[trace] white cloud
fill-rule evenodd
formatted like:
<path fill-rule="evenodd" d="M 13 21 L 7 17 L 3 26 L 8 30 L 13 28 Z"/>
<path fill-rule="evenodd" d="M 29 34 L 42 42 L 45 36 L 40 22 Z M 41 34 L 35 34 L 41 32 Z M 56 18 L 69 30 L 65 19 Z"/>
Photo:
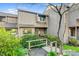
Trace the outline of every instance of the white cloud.
<path fill-rule="evenodd" d="M 2 12 L 14 14 L 17 14 L 17 10 L 15 9 L 9 9 L 5 10 L 0 11 Z"/>

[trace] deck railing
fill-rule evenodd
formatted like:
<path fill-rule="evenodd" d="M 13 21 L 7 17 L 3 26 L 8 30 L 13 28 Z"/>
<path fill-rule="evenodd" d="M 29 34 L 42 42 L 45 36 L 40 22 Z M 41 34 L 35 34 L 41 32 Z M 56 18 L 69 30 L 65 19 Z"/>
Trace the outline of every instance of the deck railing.
<path fill-rule="evenodd" d="M 34 47 L 42 45 L 46 45 L 47 47 L 47 39 L 36 39 L 38 40 L 35 40 L 25 41 L 28 42 L 28 48 L 30 51 L 32 47 Z M 35 45 L 31 45 L 32 42 L 37 42 L 38 41 L 46 41 L 43 43 Z"/>
<path fill-rule="evenodd" d="M 55 52 L 57 52 L 57 41 L 54 41 L 50 43 L 51 48 L 51 52 L 52 50 L 53 44 L 55 44 Z"/>

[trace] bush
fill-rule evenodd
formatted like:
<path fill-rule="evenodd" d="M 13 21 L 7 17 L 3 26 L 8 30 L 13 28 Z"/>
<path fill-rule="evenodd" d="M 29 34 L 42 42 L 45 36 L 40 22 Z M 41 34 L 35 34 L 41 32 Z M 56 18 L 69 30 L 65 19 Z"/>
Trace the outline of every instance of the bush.
<path fill-rule="evenodd" d="M 46 35 L 45 37 L 47 38 L 49 42 L 57 41 L 57 45 L 59 46 L 61 41 L 59 40 L 57 36 L 51 35 Z"/>
<path fill-rule="evenodd" d="M 69 56 L 69 54 L 65 54 L 62 56 Z"/>
<path fill-rule="evenodd" d="M 28 43 L 26 41 L 36 40 L 40 39 L 40 37 L 36 35 L 31 34 L 27 34 L 23 36 L 22 37 L 21 43 L 24 48 L 28 48 Z M 35 45 L 43 43 L 45 41 L 36 41 L 38 42 L 35 41 L 30 43 L 32 44 L 30 45 Z M 42 47 L 42 45 L 38 46 L 35 47 Z"/>
<path fill-rule="evenodd" d="M 22 47 L 20 43 L 20 39 L 18 38 L 17 38 L 9 32 L 4 29 L 5 28 L 0 28 L 0 56 L 18 56 L 25 55 L 25 51 L 23 47 Z"/>
<path fill-rule="evenodd" d="M 48 56 L 57 56 L 57 53 L 55 52 L 48 52 Z"/>
<path fill-rule="evenodd" d="M 70 39 L 69 40 L 69 44 L 76 46 L 77 46 L 77 39 L 73 38 L 72 38 Z"/>
<path fill-rule="evenodd" d="M 79 46 L 79 41 L 78 39 L 76 45 Z"/>

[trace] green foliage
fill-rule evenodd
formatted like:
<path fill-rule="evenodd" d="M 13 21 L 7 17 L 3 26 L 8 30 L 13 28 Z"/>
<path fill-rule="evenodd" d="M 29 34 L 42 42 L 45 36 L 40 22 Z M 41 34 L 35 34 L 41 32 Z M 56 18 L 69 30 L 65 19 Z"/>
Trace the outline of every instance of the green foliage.
<path fill-rule="evenodd" d="M 48 56 L 57 56 L 57 53 L 55 52 L 48 52 Z"/>
<path fill-rule="evenodd" d="M 23 52 L 25 52 L 24 48 L 21 46 L 20 41 L 22 39 L 17 38 L 9 32 L 4 29 L 5 28 L 0 28 L 0 56 L 20 56 L 26 54 Z"/>
<path fill-rule="evenodd" d="M 75 46 L 77 46 L 77 39 L 73 38 L 69 39 L 69 44 L 71 44 Z"/>
<path fill-rule="evenodd" d="M 69 56 L 69 54 L 63 54 L 63 56 Z"/>
<path fill-rule="evenodd" d="M 51 35 L 46 35 L 45 37 L 47 38 L 49 42 L 57 41 L 58 46 L 59 46 L 61 41 L 59 40 L 57 36 Z"/>
<path fill-rule="evenodd" d="M 28 48 L 28 42 L 25 41 L 37 40 L 41 38 L 40 37 L 36 35 L 31 34 L 27 34 L 23 36 L 22 37 L 21 43 L 24 48 Z M 31 42 L 31 46 L 33 46 L 39 44 L 44 43 L 44 41 L 33 41 L 35 42 Z M 42 45 L 38 46 L 35 47 L 42 47 Z"/>
<path fill-rule="evenodd" d="M 64 47 L 63 45 L 64 50 L 70 50 L 74 51 L 79 52 L 79 47 L 75 46 L 64 45 Z"/>

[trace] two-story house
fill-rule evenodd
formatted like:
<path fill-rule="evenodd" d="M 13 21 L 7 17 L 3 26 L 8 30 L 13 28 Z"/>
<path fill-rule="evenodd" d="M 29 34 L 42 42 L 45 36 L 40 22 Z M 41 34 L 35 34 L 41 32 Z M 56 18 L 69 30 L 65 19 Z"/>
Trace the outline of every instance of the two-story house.
<path fill-rule="evenodd" d="M 48 24 L 48 15 L 41 14 L 29 11 L 24 10 L 20 10 L 19 8 L 18 13 L 18 20 L 17 24 L 18 22 L 18 27 L 19 35 L 21 36 L 26 33 L 39 34 L 45 34 L 47 30 Z"/>

